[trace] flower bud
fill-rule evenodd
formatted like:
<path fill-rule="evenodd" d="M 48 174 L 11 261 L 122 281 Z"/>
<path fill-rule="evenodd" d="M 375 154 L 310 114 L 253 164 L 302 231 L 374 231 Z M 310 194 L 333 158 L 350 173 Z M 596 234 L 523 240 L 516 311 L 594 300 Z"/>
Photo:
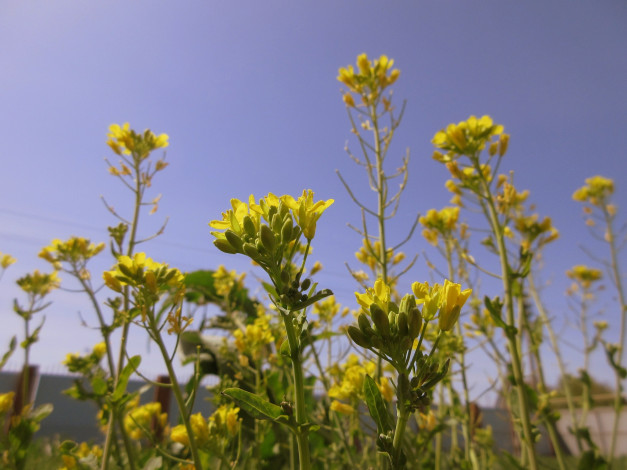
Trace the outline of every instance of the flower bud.
<path fill-rule="evenodd" d="M 403 311 L 401 311 L 398 315 L 397 321 L 399 334 L 402 337 L 406 337 L 408 334 L 409 329 L 408 328 L 408 321 L 407 314 Z"/>
<path fill-rule="evenodd" d="M 253 259 L 255 259 L 259 257 L 259 252 L 255 246 L 253 244 L 249 243 L 245 243 L 243 246 L 243 252 L 248 256 Z"/>
<path fill-rule="evenodd" d="M 354 326 L 348 326 L 347 332 L 352 341 L 359 346 L 365 348 L 370 348 L 369 342 L 360 330 Z"/>
<path fill-rule="evenodd" d="M 224 239 L 215 239 L 213 243 L 219 250 L 225 253 L 231 254 L 235 254 L 237 253 L 228 241 Z"/>
<path fill-rule="evenodd" d="M 291 239 L 292 233 L 293 223 L 290 217 L 287 217 L 281 229 L 281 239 L 282 243 L 287 243 L 292 240 Z"/>
<path fill-rule="evenodd" d="M 311 284 L 311 280 L 308 278 L 304 280 L 301 285 L 301 290 L 304 291 L 308 290 Z"/>
<path fill-rule="evenodd" d="M 370 306 L 371 317 L 375 326 L 380 334 L 385 337 L 389 336 L 390 330 L 389 325 L 389 321 L 388 317 L 385 313 L 376 303 L 372 303 Z"/>
<path fill-rule="evenodd" d="M 417 338 L 420 332 L 422 325 L 422 319 L 420 311 L 418 308 L 414 308 L 409 312 L 408 319 L 408 332 L 409 336 L 413 339 Z"/>
<path fill-rule="evenodd" d="M 227 230 L 224 234 L 226 239 L 236 252 L 242 252 L 243 243 L 241 239 L 236 233 L 231 230 Z"/>
<path fill-rule="evenodd" d="M 411 310 L 416 306 L 416 300 L 414 296 L 410 294 L 406 294 L 402 299 L 400 303 L 399 310 L 399 312 L 403 312 L 408 315 Z"/>
<path fill-rule="evenodd" d="M 367 317 L 364 313 L 360 313 L 358 317 L 358 323 L 359 327 L 364 334 L 370 329 L 371 331 L 371 326 L 370 322 Z"/>
<path fill-rule="evenodd" d="M 459 317 L 461 309 L 460 306 L 456 306 L 448 312 L 440 311 L 439 322 L 439 326 L 440 330 L 445 331 L 451 330 L 457 321 Z"/>
<path fill-rule="evenodd" d="M 252 238 L 256 237 L 256 231 L 254 223 L 249 215 L 245 215 L 243 219 L 243 226 L 245 231 L 248 236 Z"/>
<path fill-rule="evenodd" d="M 260 228 L 260 238 L 263 245 L 271 254 L 274 250 L 275 246 L 275 239 L 273 231 L 267 225 L 263 224 Z"/>

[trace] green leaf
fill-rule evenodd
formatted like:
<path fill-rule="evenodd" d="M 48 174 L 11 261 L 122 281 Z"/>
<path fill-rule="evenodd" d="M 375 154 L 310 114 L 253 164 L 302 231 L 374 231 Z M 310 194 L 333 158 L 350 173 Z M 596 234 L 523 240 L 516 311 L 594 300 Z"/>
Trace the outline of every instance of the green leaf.
<path fill-rule="evenodd" d="M 222 391 L 222 395 L 228 396 L 237 402 L 241 408 L 253 417 L 257 419 L 264 420 L 276 421 L 283 415 L 283 411 L 280 406 L 271 403 L 254 394 L 238 388 L 229 388 Z"/>
<path fill-rule="evenodd" d="M 387 408 L 380 391 L 375 381 L 368 375 L 366 375 L 364 383 L 364 392 L 367 406 L 371 416 L 377 425 L 378 434 L 385 434 L 392 429 L 390 418 Z"/>
<path fill-rule="evenodd" d="M 103 377 L 99 376 L 95 376 L 91 381 L 91 385 L 94 393 L 95 394 L 99 396 L 103 396 L 106 394 L 107 390 L 107 382 Z"/>
<path fill-rule="evenodd" d="M 137 368 L 141 362 L 141 355 L 137 355 L 132 357 L 123 369 L 119 377 L 118 383 L 113 394 L 111 398 L 114 402 L 118 401 L 123 396 L 125 392 L 131 375 Z"/>

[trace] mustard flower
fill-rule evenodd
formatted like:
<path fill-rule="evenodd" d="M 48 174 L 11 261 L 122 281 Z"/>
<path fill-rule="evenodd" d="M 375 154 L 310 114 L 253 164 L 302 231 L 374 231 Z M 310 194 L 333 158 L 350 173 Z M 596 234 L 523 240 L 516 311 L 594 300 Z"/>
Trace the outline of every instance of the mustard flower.
<path fill-rule="evenodd" d="M 567 276 L 580 284 L 585 288 L 589 288 L 591 284 L 603 278 L 602 271 L 598 269 L 592 268 L 582 265 L 577 265 L 572 268 L 566 272 Z"/>
<path fill-rule="evenodd" d="M 134 287 L 145 287 L 150 293 L 155 294 L 160 290 L 169 287 L 182 287 L 184 276 L 177 268 L 170 268 L 165 264 L 154 262 L 151 258 L 147 258 L 145 253 L 142 252 L 134 254 L 133 258 L 125 255 L 119 257 L 117 263 L 111 271 L 104 271 L 103 278 L 108 287 L 117 292 L 121 292 L 123 286 L 128 285 Z"/>
<path fill-rule="evenodd" d="M 425 238 L 430 243 L 435 246 L 438 244 L 438 235 L 447 238 L 456 230 L 459 217 L 460 207 L 446 207 L 438 211 L 432 208 L 427 212 L 426 216 L 420 217 L 419 221 L 425 228 L 422 233 Z"/>
<path fill-rule="evenodd" d="M 124 417 L 124 427 L 129 436 L 136 441 L 148 436 L 144 433 L 151 428 L 153 421 L 164 430 L 167 424 L 167 414 L 161 412 L 161 404 L 158 402 L 151 402 L 133 409 Z"/>
<path fill-rule="evenodd" d="M 242 288 L 244 279 L 247 274 L 243 273 L 238 275 L 235 270 L 227 271 L 223 265 L 219 265 L 218 269 L 213 274 L 214 287 L 218 295 L 225 297 L 234 289 Z"/>
<path fill-rule="evenodd" d="M 239 418 L 239 413 L 240 409 L 230 404 L 225 405 L 221 405 L 213 414 L 209 419 L 210 427 L 212 431 L 220 434 L 226 436 L 227 434 L 233 437 L 239 433 L 241 426 L 241 418 Z"/>
<path fill-rule="evenodd" d="M 461 292 L 461 285 L 446 280 L 442 289 L 442 303 L 439 315 L 439 328 L 443 331 L 447 331 L 451 329 L 457 321 L 459 317 L 461 309 L 472 292 L 472 289 L 467 289 Z"/>
<path fill-rule="evenodd" d="M 357 70 L 351 65 L 339 69 L 337 80 L 347 86 L 350 91 L 360 95 L 364 104 L 369 105 L 374 103 L 385 89 L 394 83 L 400 75 L 400 71 L 392 68 L 394 61 L 383 54 L 377 59 L 370 61 L 364 52 L 357 57 Z M 346 99 L 346 93 L 343 98 L 348 107 L 354 107 L 354 102 L 351 97 Z"/>
<path fill-rule="evenodd" d="M 246 325 L 245 330 L 237 329 L 234 333 L 236 348 L 242 353 L 250 354 L 254 360 L 258 360 L 261 356 L 263 350 L 265 346 L 275 341 L 269 322 L 270 318 L 269 315 L 262 314 L 256 318 L 253 324 Z"/>
<path fill-rule="evenodd" d="M 16 262 L 16 259 L 11 256 L 12 255 L 6 254 L 2 254 L 0 251 L 0 268 L 5 269 Z"/>
<path fill-rule="evenodd" d="M 53 290 L 60 286 L 60 281 L 55 270 L 51 274 L 41 273 L 37 270 L 34 270 L 33 273 L 25 275 L 16 281 L 22 290 L 29 294 L 42 297 L 47 295 Z"/>
<path fill-rule="evenodd" d="M 380 278 L 375 281 L 374 288 L 368 288 L 365 293 L 355 292 L 356 299 L 364 311 L 368 316 L 370 313 L 370 307 L 374 302 L 387 315 L 389 311 L 390 292 L 391 292 L 390 286 L 385 283 L 382 278 Z"/>
<path fill-rule="evenodd" d="M 112 124 L 109 128 L 108 138 L 107 143 L 114 152 L 119 155 L 129 155 L 133 154 L 141 160 L 147 157 L 150 152 L 159 148 L 166 148 L 169 144 L 167 134 L 156 135 L 151 131 L 147 129 L 142 133 L 137 133 L 131 129 L 129 123 L 126 123 L 121 126 L 117 124 Z"/>
<path fill-rule="evenodd" d="M 572 197 L 575 201 L 584 202 L 588 202 L 591 204 L 596 205 L 603 202 L 613 194 L 614 190 L 614 183 L 612 179 L 603 177 L 599 175 L 585 179 L 586 185 L 575 191 Z"/>
<path fill-rule="evenodd" d="M 422 283 L 418 282 L 414 282 L 411 286 L 414 295 L 416 299 L 416 305 L 423 305 L 422 316 L 427 322 L 433 319 L 440 308 L 442 301 L 442 287 L 437 283 L 432 286 L 430 286 L 428 282 Z"/>
<path fill-rule="evenodd" d="M 489 116 L 484 116 L 478 119 L 474 116 L 470 116 L 468 120 L 460 122 L 457 124 L 451 124 L 445 129 L 438 131 L 434 136 L 432 143 L 436 148 L 448 151 L 447 155 L 443 155 L 437 151 L 434 154 L 434 159 L 444 162 L 450 161 L 455 157 L 461 155 L 466 155 L 471 156 L 484 149 L 487 142 L 494 136 L 498 136 L 502 134 L 504 129 L 502 125 L 496 125 Z M 503 153 L 505 153 L 508 139 L 504 139 L 504 146 Z"/>
<path fill-rule="evenodd" d="M 57 269 L 61 269 L 61 262 L 76 263 L 83 262 L 99 254 L 105 247 L 104 243 L 95 244 L 90 242 L 90 240 L 82 237 L 72 237 L 66 241 L 62 241 L 58 239 L 54 239 L 49 246 L 44 247 L 40 252 L 38 256 L 43 259 L 51 263 Z"/>
<path fill-rule="evenodd" d="M 304 190 L 301 196 L 296 201 L 292 196 L 286 195 L 281 197 L 281 201 L 291 209 L 298 225 L 301 229 L 304 235 L 309 241 L 313 239 L 315 235 L 317 221 L 325 210 L 333 204 L 335 200 L 331 199 L 324 201 L 318 201 L 314 203 L 313 198 L 314 194 L 312 190 Z"/>

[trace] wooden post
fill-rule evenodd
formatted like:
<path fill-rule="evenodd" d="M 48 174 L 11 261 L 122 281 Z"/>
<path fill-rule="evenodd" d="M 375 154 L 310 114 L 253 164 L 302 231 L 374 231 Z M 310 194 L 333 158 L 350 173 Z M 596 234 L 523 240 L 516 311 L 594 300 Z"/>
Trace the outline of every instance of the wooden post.
<path fill-rule="evenodd" d="M 154 401 L 160 403 L 162 413 L 167 413 L 169 420 L 169 416 L 171 397 L 171 388 L 168 386 L 155 386 Z M 153 417 L 152 426 L 152 430 L 157 440 L 160 441 L 164 438 L 163 434 L 164 430 L 157 419 Z M 156 381 L 159 384 L 169 385 L 171 383 L 168 375 L 159 375 Z"/>

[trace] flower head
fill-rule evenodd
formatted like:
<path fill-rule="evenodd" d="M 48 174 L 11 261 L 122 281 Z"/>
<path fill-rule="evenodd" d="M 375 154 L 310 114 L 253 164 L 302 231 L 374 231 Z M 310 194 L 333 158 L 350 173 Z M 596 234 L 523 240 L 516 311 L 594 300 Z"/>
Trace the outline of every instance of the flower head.
<path fill-rule="evenodd" d="M 286 195 L 281 197 L 281 201 L 289 207 L 292 211 L 295 219 L 307 240 L 312 240 L 315 235 L 317 221 L 325 210 L 333 204 L 335 200 L 331 199 L 324 201 L 320 201 L 314 202 L 313 198 L 314 194 L 312 190 L 304 190 L 301 196 L 296 201 L 292 196 Z"/>
<path fill-rule="evenodd" d="M 129 123 L 126 123 L 121 126 L 117 124 L 113 124 L 109 127 L 109 131 L 107 143 L 116 154 L 121 155 L 135 155 L 140 160 L 144 159 L 155 149 L 168 147 L 168 134 L 161 134 L 158 136 L 148 129 L 141 133 L 137 133 L 131 129 Z"/>
<path fill-rule="evenodd" d="M 455 157 L 461 155 L 472 155 L 479 151 L 483 150 L 492 137 L 503 134 L 504 126 L 494 124 L 491 118 L 487 115 L 478 119 L 474 116 L 470 116 L 468 120 L 460 122 L 456 124 L 449 124 L 446 129 L 438 131 L 434 136 L 432 143 L 436 148 L 447 151 L 447 155 L 443 155 L 439 152 L 434 153 L 434 159 L 444 162 L 450 161 Z M 508 139 L 503 139 L 503 154 L 507 147 Z"/>

